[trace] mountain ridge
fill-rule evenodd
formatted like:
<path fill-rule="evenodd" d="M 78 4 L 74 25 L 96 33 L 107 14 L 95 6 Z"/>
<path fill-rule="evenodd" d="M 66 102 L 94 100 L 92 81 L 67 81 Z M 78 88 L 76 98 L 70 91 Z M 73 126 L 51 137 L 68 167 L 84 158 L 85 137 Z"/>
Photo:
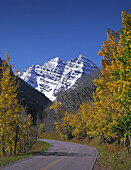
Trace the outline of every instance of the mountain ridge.
<path fill-rule="evenodd" d="M 58 93 L 62 90 L 66 90 L 72 88 L 80 78 L 84 75 L 91 74 L 94 70 L 99 69 L 92 61 L 81 55 L 80 55 L 76 58 L 72 59 L 66 63 L 65 63 L 58 57 L 54 58 L 49 61 L 46 62 L 41 66 L 37 64 L 38 65 L 33 65 L 28 68 L 23 70 L 24 71 L 20 73 L 19 71 L 18 76 L 30 85 L 36 89 L 41 92 L 52 101 L 55 101 Z"/>

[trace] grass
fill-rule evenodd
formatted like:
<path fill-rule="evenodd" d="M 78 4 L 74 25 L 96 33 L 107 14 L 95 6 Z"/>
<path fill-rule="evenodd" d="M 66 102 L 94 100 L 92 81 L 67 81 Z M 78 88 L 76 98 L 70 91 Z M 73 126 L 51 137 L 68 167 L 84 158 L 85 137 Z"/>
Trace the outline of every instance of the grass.
<path fill-rule="evenodd" d="M 122 151 L 120 146 L 120 148 L 113 145 L 105 144 L 100 145 L 96 146 L 96 148 L 99 154 L 97 162 L 98 162 L 100 166 L 104 167 L 108 170 L 108 169 L 111 170 L 131 170 L 131 155 L 127 154 L 122 148 Z"/>
<path fill-rule="evenodd" d="M 43 133 L 45 134 L 39 135 L 39 138 L 43 139 L 41 138 L 43 138 L 55 140 L 59 140 L 62 141 L 63 140 L 61 136 L 55 131 L 51 131 L 47 132 Z"/>
<path fill-rule="evenodd" d="M 7 158 L 7 156 L 0 158 L 0 167 L 4 165 L 8 164 L 21 159 L 26 158 L 30 156 L 35 155 L 46 150 L 50 147 L 50 144 L 46 143 L 47 142 L 38 141 L 36 145 L 33 146 L 30 152 L 26 153 L 22 153 L 15 156 L 8 156 Z"/>
<path fill-rule="evenodd" d="M 93 139 L 90 141 L 86 138 L 82 140 L 76 139 L 78 138 L 73 138 L 73 139 L 69 141 L 72 142 L 82 144 L 88 145 L 93 147 L 97 149 L 98 153 L 97 166 L 98 166 L 100 170 L 131 170 L 131 154 L 128 154 L 124 151 L 122 146 L 117 146 L 113 144 L 105 144 L 98 142 L 101 141 L 97 138 Z M 62 140 L 59 134 L 56 132 L 51 131 L 51 132 L 46 133 L 41 136 L 41 138 L 45 138 L 57 140 Z"/>

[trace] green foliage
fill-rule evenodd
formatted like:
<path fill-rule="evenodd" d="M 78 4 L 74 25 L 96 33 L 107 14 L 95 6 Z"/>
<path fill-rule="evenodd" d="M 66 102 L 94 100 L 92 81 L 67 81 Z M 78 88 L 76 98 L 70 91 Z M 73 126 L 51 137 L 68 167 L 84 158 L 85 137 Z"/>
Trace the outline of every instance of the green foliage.
<path fill-rule="evenodd" d="M 111 126 L 112 132 L 112 133 L 116 133 L 118 137 L 120 137 L 124 142 L 125 136 L 129 135 L 130 137 L 131 135 L 131 131 L 128 129 L 131 129 L 131 115 L 126 115 L 120 118 L 116 119 L 116 123 L 115 124 Z"/>
<path fill-rule="evenodd" d="M 131 73 L 130 75 L 131 69 L 131 51 L 130 47 L 131 39 L 131 14 L 126 14 L 123 10 L 122 12 L 122 23 L 123 27 L 121 31 L 120 37 L 119 39 L 118 34 L 108 30 L 107 32 L 108 40 L 104 41 L 104 45 L 103 45 L 99 54 L 103 56 L 102 67 L 102 76 L 98 79 L 100 80 L 94 80 L 95 85 L 97 86 L 96 92 L 95 95 L 94 93 L 96 114 L 97 116 L 95 120 L 99 122 L 97 130 L 102 132 L 106 138 L 111 137 L 115 138 L 116 137 L 121 139 L 122 141 L 125 140 L 125 136 L 129 135 L 130 137 L 131 127 L 131 109 L 130 111 L 131 103 Z M 102 122 L 106 124 L 102 127 Z M 108 126 L 107 130 L 105 127 Z"/>
<path fill-rule="evenodd" d="M 122 23 L 123 27 L 121 30 L 121 34 L 120 38 L 121 43 L 123 46 L 123 50 L 122 55 L 119 54 L 116 58 L 116 60 L 120 61 L 121 67 L 120 69 L 113 72 L 112 77 L 113 78 L 115 83 L 117 83 L 118 87 L 120 90 L 120 92 L 116 94 L 115 93 L 115 97 L 118 101 L 120 105 L 123 109 L 125 114 L 120 118 L 122 119 L 118 118 L 116 120 L 116 125 L 115 123 L 112 127 L 112 131 L 115 132 L 119 133 L 120 137 L 124 139 L 124 137 L 128 135 L 130 136 L 131 134 L 131 14 L 128 14 L 124 12 L 126 11 L 122 11 Z M 119 79 L 117 78 L 116 80 L 116 74 L 118 75 Z"/>

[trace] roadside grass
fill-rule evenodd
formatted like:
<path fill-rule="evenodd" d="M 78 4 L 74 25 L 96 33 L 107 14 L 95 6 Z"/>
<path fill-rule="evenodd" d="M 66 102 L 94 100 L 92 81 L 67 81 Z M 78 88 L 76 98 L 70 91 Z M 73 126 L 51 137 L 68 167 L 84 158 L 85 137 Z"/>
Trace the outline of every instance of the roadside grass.
<path fill-rule="evenodd" d="M 72 142 L 76 143 L 83 144 L 96 148 L 96 149 L 98 152 L 98 156 L 97 161 L 96 163 L 99 168 L 99 170 L 131 170 L 131 151 L 130 149 L 130 154 L 126 154 L 128 153 L 123 149 L 123 146 L 119 145 L 116 146 L 115 144 L 105 144 L 100 142 L 99 138 L 95 138 L 89 141 L 88 138 L 82 139 L 73 138 L 73 139 L 67 142 Z M 45 138 L 57 140 L 62 140 L 62 139 L 58 133 L 52 131 L 47 133 L 47 132 L 40 136 L 42 137 L 39 138 Z"/>
<path fill-rule="evenodd" d="M 42 141 L 37 141 L 37 142 L 32 148 L 30 151 L 31 152 L 25 153 L 21 153 L 15 156 L 10 156 L 6 157 L 8 156 L 2 157 L 0 159 L 0 167 L 4 165 L 8 164 L 21 159 L 26 158 L 30 156 L 32 156 L 42 152 L 48 149 L 49 149 L 50 145 L 50 144 L 47 143 Z"/>
<path fill-rule="evenodd" d="M 111 170 L 131 170 L 131 154 L 127 154 L 126 150 L 125 152 L 122 146 L 116 146 L 112 144 L 100 144 L 96 145 L 95 143 L 91 144 L 87 144 L 96 148 L 98 152 L 98 157 L 97 162 L 100 167 L 102 167 L 102 169 Z"/>
<path fill-rule="evenodd" d="M 106 151 L 102 146 L 100 147 L 96 147 L 97 150 L 99 154 L 98 161 L 98 162 L 100 166 L 104 166 L 106 169 L 117 170 L 131 170 L 131 156 L 128 154 L 124 152 L 126 151 L 117 152 L 113 152 L 113 153 Z"/>
<path fill-rule="evenodd" d="M 40 135 L 37 136 L 41 139 L 47 138 L 46 139 L 58 140 L 63 141 L 62 137 L 55 131 L 48 131 L 50 132 L 46 132 Z"/>

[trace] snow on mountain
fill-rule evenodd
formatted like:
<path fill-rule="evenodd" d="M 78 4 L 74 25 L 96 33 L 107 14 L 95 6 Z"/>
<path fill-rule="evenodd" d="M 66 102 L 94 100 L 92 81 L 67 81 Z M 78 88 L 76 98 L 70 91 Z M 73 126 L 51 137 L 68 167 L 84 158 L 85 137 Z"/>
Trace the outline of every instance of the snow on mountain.
<path fill-rule="evenodd" d="M 61 91 L 62 90 L 66 90 L 74 86 L 75 86 L 76 82 L 83 76 L 81 75 L 91 74 L 91 72 L 98 68 L 93 62 L 86 58 L 81 55 L 79 57 L 75 58 L 70 61 L 66 62 L 68 63 L 66 64 L 61 60 L 57 57 L 48 61 L 41 66 L 39 65 L 33 65 L 30 67 L 26 69 L 21 73 L 19 71 L 18 75 L 19 77 L 36 89 L 41 92 L 52 101 L 53 101 L 56 99 L 57 93 Z"/>

